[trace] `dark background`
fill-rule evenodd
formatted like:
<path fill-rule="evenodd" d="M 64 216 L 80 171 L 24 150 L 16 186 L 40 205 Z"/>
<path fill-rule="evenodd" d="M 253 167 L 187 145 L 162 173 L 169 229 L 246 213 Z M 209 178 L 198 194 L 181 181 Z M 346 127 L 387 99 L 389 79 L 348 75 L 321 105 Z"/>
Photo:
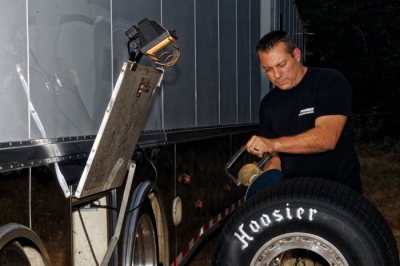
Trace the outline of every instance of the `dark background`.
<path fill-rule="evenodd" d="M 304 65 L 335 68 L 346 76 L 353 88 L 353 110 L 355 118 L 358 142 L 369 142 L 384 141 L 389 143 L 399 140 L 400 88 L 400 0 L 395 0 L 295 0 L 303 23 L 306 48 Z"/>

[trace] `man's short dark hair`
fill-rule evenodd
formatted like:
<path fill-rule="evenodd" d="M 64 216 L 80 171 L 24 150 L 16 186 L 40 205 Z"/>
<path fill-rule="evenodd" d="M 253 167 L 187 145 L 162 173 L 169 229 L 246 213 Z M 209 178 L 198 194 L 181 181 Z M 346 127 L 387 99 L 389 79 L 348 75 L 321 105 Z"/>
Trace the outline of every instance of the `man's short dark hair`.
<path fill-rule="evenodd" d="M 295 43 L 289 34 L 285 31 L 279 30 L 274 30 L 276 31 L 272 31 L 265 35 L 261 38 L 256 46 L 256 51 L 267 52 L 271 50 L 276 45 L 281 42 L 285 44 L 287 52 L 291 54 L 293 57 L 293 52 L 296 47 Z"/>

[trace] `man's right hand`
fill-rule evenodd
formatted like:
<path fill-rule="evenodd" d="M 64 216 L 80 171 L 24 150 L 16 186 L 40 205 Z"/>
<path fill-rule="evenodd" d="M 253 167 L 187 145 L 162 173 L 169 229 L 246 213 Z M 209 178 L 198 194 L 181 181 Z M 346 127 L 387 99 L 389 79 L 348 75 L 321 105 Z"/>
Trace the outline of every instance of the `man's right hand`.
<path fill-rule="evenodd" d="M 254 135 L 246 144 L 246 148 L 248 152 L 257 156 L 261 158 L 263 157 L 264 153 L 271 153 L 271 154 L 275 152 L 275 144 L 273 140 Z"/>

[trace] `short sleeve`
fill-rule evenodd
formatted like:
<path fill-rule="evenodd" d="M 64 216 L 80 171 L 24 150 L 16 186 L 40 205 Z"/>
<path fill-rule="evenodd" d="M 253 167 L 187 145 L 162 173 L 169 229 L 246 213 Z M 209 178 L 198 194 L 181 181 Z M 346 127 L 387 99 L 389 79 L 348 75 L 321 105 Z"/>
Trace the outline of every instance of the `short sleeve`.
<path fill-rule="evenodd" d="M 327 115 L 338 115 L 352 116 L 352 90 L 350 85 L 344 76 L 340 72 L 336 71 L 331 71 L 331 77 L 326 80 L 321 80 L 320 85 L 317 96 L 315 112 L 316 117 Z"/>
<path fill-rule="evenodd" d="M 261 137 L 270 138 L 275 138 L 275 136 L 271 127 L 270 111 L 269 107 L 265 98 L 264 98 L 260 105 L 259 114 L 259 134 Z"/>

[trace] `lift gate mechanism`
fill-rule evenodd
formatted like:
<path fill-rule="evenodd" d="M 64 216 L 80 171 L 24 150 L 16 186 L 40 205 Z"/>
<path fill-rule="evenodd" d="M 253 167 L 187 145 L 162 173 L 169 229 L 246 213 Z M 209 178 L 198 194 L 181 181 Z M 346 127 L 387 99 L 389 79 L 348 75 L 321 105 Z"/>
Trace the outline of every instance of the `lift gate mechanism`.
<path fill-rule="evenodd" d="M 179 50 L 177 44 L 175 31 L 167 31 L 161 25 L 146 18 L 139 22 L 139 26 L 134 26 L 126 33 L 129 38 L 128 47 L 130 58 L 123 66 L 94 143 L 74 196 L 78 198 L 82 198 L 121 186 L 128 170 L 128 174 L 114 235 L 111 239 L 106 253 L 101 265 L 107 265 L 119 238 L 134 175 L 136 164 L 131 159 L 136 145 L 143 128 L 156 89 L 160 84 L 164 73 L 163 69 L 142 66 L 138 64 L 143 54 L 148 55 L 157 65 L 170 66 L 175 64 L 179 56 Z M 162 52 L 158 58 L 157 55 L 162 49 L 167 49 L 171 43 L 173 47 L 173 51 Z M 163 62 L 159 61 L 167 54 Z"/>

